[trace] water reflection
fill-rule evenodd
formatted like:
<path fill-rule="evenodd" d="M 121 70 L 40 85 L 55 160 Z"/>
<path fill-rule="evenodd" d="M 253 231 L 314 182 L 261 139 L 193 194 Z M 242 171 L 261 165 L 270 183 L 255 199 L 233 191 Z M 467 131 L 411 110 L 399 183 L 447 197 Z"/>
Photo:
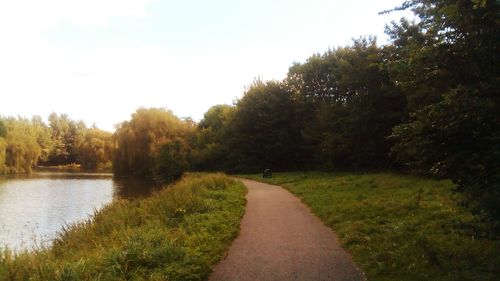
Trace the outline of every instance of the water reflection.
<path fill-rule="evenodd" d="M 124 179 L 114 179 L 111 173 L 92 173 L 40 172 L 29 175 L 13 175 L 0 177 L 0 247 L 5 246 L 18 250 L 32 248 L 36 245 L 42 243 L 49 244 L 63 225 L 83 220 L 93 214 L 94 210 L 101 208 L 116 198 L 132 199 L 145 196 L 151 193 L 158 185 L 152 182 Z"/>
<path fill-rule="evenodd" d="M 149 195 L 153 192 L 161 187 L 161 184 L 153 181 L 140 180 L 136 179 L 118 178 L 113 178 L 113 183 L 114 197 L 124 199 L 134 199 L 143 197 Z"/>

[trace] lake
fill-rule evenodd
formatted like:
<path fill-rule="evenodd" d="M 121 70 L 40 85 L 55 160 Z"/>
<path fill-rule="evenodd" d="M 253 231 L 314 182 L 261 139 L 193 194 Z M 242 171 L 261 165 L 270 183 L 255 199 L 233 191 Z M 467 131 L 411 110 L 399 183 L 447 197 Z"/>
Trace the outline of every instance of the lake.
<path fill-rule="evenodd" d="M 115 179 L 111 173 L 77 173 L 55 172 L 35 172 L 29 175 L 18 175 L 0 176 L 0 248 L 6 246 L 14 250 L 28 250 L 40 244 L 49 245 L 61 228 L 65 225 L 86 219 L 96 211 L 116 199 L 134 199 L 149 195 L 155 188 L 155 184 L 151 182 L 126 179 Z"/>

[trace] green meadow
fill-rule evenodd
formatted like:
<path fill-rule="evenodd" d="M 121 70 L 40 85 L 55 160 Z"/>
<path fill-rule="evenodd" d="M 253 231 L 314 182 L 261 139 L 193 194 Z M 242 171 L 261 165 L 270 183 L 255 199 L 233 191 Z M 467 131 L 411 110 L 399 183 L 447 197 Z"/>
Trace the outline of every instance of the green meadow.
<path fill-rule="evenodd" d="M 500 274 L 500 242 L 489 227 L 460 204 L 462 194 L 453 193 L 454 184 L 447 180 L 436 180 L 385 173 L 377 174 L 346 174 L 309 172 L 311 173 L 279 173 L 264 181 L 274 184 L 281 185 L 300 198 L 322 221 L 336 232 L 342 244 L 367 275 L 368 280 L 393 281 L 444 280 L 495 280 Z M 263 181 L 260 175 L 246 176 L 247 177 Z"/>

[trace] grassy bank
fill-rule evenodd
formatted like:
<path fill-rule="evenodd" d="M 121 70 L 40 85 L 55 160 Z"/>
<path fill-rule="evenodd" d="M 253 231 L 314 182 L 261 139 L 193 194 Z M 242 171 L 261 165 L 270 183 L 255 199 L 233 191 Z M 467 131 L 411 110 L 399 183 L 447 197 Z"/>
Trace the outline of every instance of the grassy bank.
<path fill-rule="evenodd" d="M 488 227 L 458 204 L 460 194 L 453 194 L 451 182 L 425 179 L 414 177 L 389 174 L 366 174 L 362 175 L 315 173 L 279 173 L 265 181 L 283 186 L 301 198 L 303 202 L 310 206 L 312 211 L 337 233 L 344 247 L 352 254 L 354 259 L 366 273 L 369 280 L 415 281 L 420 280 L 495 280 L 500 274 L 500 241 L 488 233 Z M 262 180 L 260 175 L 248 176 L 254 179 Z"/>
<path fill-rule="evenodd" d="M 223 175 L 218 174 L 188 176 L 174 186 L 165 189 L 150 197 L 134 201 L 117 201 L 95 214 L 92 220 L 69 226 L 61 232 L 51 248 L 20 254 L 16 256 L 5 250 L 0 255 L 0 280 L 203 280 L 208 277 L 211 265 L 220 260 L 232 241 L 238 234 L 240 220 L 244 212 L 246 190 L 242 184 Z"/>

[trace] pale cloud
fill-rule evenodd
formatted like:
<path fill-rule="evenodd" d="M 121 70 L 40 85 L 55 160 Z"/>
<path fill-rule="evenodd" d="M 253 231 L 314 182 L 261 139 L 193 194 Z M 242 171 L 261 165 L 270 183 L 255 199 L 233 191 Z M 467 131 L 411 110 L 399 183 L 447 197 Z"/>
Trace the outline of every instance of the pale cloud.
<path fill-rule="evenodd" d="M 147 6 L 155 0 L 42 0 L 0 0 L 0 31 L 14 32 L 19 31 L 31 33 L 37 33 L 49 30 L 56 27 L 61 24 L 65 23 L 77 26 L 108 26 L 111 17 L 124 17 L 128 16 L 139 17 L 147 16 Z"/>
<path fill-rule="evenodd" d="M 147 41 L 129 42 L 119 42 L 111 40 L 88 47 L 49 40 L 45 34 L 67 24 L 77 29 L 90 27 L 96 30 L 104 30 L 110 27 L 116 18 L 145 19 L 152 17 L 151 5 L 155 0 L 0 0 L 0 114 L 29 116 L 36 114 L 46 117 L 52 112 L 68 113 L 73 119 L 82 119 L 90 125 L 94 122 L 103 129 L 112 130 L 114 124 L 127 119 L 139 107 L 165 107 L 173 110 L 178 116 L 199 119 L 210 106 L 221 103 L 229 103 L 242 95 L 245 86 L 258 76 L 268 79 L 282 79 L 293 61 L 303 60 L 313 53 L 349 43 L 349 38 L 372 32 L 358 19 L 346 18 L 330 16 L 305 18 L 302 22 L 295 23 L 295 27 L 300 27 L 312 20 L 319 29 L 298 33 L 288 30 L 290 38 L 275 39 L 271 33 L 248 42 L 240 39 L 230 47 L 219 49 L 200 46 L 198 51 L 184 51 L 183 47 L 193 47 L 186 42 L 174 42 L 176 46 L 160 45 Z M 288 28 L 287 23 L 276 19 L 277 30 Z M 377 30 L 383 29 L 383 24 L 377 23 Z M 176 30 L 183 31 L 182 26 L 177 26 Z M 334 22 L 345 22 L 346 26 Z M 316 11 L 314 7 L 310 7 L 311 12 Z"/>
<path fill-rule="evenodd" d="M 244 87 L 259 75 L 265 78 L 284 77 L 292 55 L 286 56 L 286 51 L 273 50 L 272 45 L 265 49 L 258 45 L 208 55 L 202 52 L 198 54 L 173 53 L 167 49 L 148 44 L 115 44 L 94 49 L 68 47 L 44 39 L 43 33 L 61 24 L 86 25 L 105 27 L 112 16 L 147 16 L 147 5 L 150 1 L 0 1 L 2 25 L 0 29 L 0 62 L 0 94 L 5 97 L 0 106 L 0 115 L 37 114 L 45 117 L 53 111 L 69 113 L 74 119 L 84 119 L 89 125 L 95 121 L 106 130 L 112 130 L 114 124 L 127 119 L 139 106 L 152 107 L 165 107 L 173 110 L 177 115 L 199 119 L 211 105 L 230 102 L 242 93 Z M 281 56 L 282 60 L 271 68 L 265 62 L 276 61 Z"/>
<path fill-rule="evenodd" d="M 130 89 L 122 89 L 125 81 L 136 81 L 145 75 L 144 69 L 152 66 L 136 65 L 145 54 L 150 58 L 143 60 L 150 63 L 155 59 L 151 57 L 158 53 L 147 50 L 127 50 L 123 48 L 85 51 L 60 46 L 44 38 L 44 33 L 65 24 L 80 27 L 87 26 L 104 28 L 108 26 L 112 17 L 148 17 L 147 7 L 153 0 L 87 0 L 83 1 L 69 0 L 0 0 L 0 93 L 1 99 L 0 114 L 6 115 L 29 114 L 38 114 L 45 117 L 53 111 L 70 113 L 74 118 L 83 119 L 89 123 L 100 120 L 106 120 L 100 124 L 108 130 L 112 130 L 112 124 L 127 118 L 128 114 L 117 119 L 110 117 L 109 107 L 121 92 L 130 95 Z M 137 73 L 126 72 L 127 66 L 136 69 Z"/>

